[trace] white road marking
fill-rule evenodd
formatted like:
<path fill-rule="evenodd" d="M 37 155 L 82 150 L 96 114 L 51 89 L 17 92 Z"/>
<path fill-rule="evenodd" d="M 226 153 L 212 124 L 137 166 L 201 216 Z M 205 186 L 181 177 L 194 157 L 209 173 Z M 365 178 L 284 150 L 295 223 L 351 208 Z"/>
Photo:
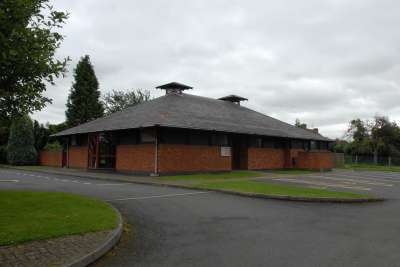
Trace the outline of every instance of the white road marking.
<path fill-rule="evenodd" d="M 94 185 L 101 186 L 117 186 L 126 185 L 123 183 L 111 183 L 109 184 L 96 184 Z"/>
<path fill-rule="evenodd" d="M 363 184 L 374 185 L 391 187 L 394 185 L 380 182 L 370 182 L 369 180 L 365 179 L 362 180 L 362 181 L 355 179 L 345 178 L 339 177 L 321 176 L 314 175 L 309 177 L 310 178 L 314 177 L 322 179 L 334 180 L 339 181 L 346 181 L 354 184 L 358 183 Z"/>
<path fill-rule="evenodd" d="M 289 182 L 298 183 L 308 184 L 313 185 L 320 186 L 333 187 L 351 189 L 362 190 L 366 191 L 370 191 L 371 189 L 366 187 L 352 186 L 340 184 L 333 184 L 322 182 L 314 182 L 306 180 L 303 180 L 296 178 L 291 179 L 287 178 L 281 178 L 276 180 Z"/>
<path fill-rule="evenodd" d="M 150 199 L 155 198 L 164 198 L 180 196 L 194 195 L 210 193 L 211 192 L 206 192 L 203 191 L 199 192 L 183 193 L 173 194 L 159 195 L 140 197 L 136 197 L 122 198 L 110 200 L 107 201 L 117 201 L 134 200 Z"/>
<path fill-rule="evenodd" d="M 89 185 L 92 183 L 86 182 L 82 184 Z"/>
<path fill-rule="evenodd" d="M 15 182 L 15 183 L 20 181 L 18 180 L 0 180 L 0 182 Z"/>

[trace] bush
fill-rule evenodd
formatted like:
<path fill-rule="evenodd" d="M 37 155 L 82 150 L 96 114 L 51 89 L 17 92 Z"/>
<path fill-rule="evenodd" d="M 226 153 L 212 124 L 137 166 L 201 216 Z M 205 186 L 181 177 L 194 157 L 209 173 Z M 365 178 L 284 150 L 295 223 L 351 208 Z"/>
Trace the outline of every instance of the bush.
<path fill-rule="evenodd" d="M 10 164 L 15 165 L 31 165 L 37 163 L 37 152 L 34 146 L 35 143 L 34 138 L 33 129 L 33 125 L 31 120 L 28 115 L 24 115 L 14 120 L 11 126 L 7 149 L 7 159 Z"/>
<path fill-rule="evenodd" d="M 62 150 L 63 147 L 62 146 L 58 141 L 56 141 L 52 143 L 48 143 L 44 146 L 44 150 Z"/>
<path fill-rule="evenodd" d="M 7 163 L 7 147 L 5 146 L 0 146 L 0 163 L 5 164 L 3 163 Z"/>

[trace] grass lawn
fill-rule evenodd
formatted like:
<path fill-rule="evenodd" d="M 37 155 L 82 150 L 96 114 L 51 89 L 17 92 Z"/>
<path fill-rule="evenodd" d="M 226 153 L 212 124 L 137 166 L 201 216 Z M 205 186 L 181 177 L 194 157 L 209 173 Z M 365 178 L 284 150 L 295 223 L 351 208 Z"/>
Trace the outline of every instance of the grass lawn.
<path fill-rule="evenodd" d="M 270 173 L 277 174 L 294 175 L 310 174 L 318 172 L 318 171 L 311 170 L 297 169 L 287 169 L 283 170 L 274 170 Z"/>
<path fill-rule="evenodd" d="M 222 179 L 243 178 L 250 178 L 257 177 L 265 175 L 265 173 L 254 171 L 233 171 L 231 172 L 211 173 L 197 174 L 187 175 L 165 176 L 160 176 L 159 178 L 163 180 L 169 180 L 173 181 L 182 180 L 217 180 Z"/>
<path fill-rule="evenodd" d="M 367 170 L 374 171 L 379 171 L 396 172 L 400 172 L 400 166 L 390 166 L 392 167 L 380 165 L 366 164 L 345 164 L 345 169 Z"/>
<path fill-rule="evenodd" d="M 118 221 L 117 215 L 113 208 L 107 203 L 91 198 L 64 193 L 44 192 L 1 191 L 0 192 L 0 245 L 10 245 L 35 240 L 52 238 L 61 236 L 91 232 L 115 228 Z"/>
<path fill-rule="evenodd" d="M 218 189 L 234 191 L 240 192 L 255 193 L 270 195 L 283 196 L 307 197 L 330 198 L 361 198 L 370 197 L 367 195 L 365 195 L 347 192 L 341 192 L 318 189 L 308 188 L 296 186 L 282 185 L 273 184 L 269 183 L 252 181 L 224 181 L 222 182 L 217 182 L 205 183 L 196 185 L 196 187 L 203 189 Z"/>

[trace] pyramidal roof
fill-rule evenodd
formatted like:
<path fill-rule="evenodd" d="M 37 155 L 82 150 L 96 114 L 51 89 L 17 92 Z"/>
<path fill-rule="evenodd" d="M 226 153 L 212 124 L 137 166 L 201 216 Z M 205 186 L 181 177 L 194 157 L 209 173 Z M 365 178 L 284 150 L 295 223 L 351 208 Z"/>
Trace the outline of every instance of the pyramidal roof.
<path fill-rule="evenodd" d="M 178 94 L 171 93 L 154 99 L 128 108 L 124 110 L 77 126 L 60 132 L 53 136 L 63 136 L 75 134 L 118 130 L 140 128 L 157 126 L 216 131 L 257 135 L 315 140 L 327 141 L 331 140 L 311 131 L 299 128 L 255 111 L 228 101 L 214 99 L 182 93 Z"/>

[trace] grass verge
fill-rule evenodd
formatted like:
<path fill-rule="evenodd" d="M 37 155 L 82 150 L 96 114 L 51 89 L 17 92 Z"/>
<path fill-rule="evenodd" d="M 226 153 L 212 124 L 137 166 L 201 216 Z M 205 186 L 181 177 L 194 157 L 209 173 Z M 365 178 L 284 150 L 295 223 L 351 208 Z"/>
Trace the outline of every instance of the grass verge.
<path fill-rule="evenodd" d="M 212 173 L 196 174 L 187 175 L 165 176 L 158 177 L 162 180 L 168 180 L 172 181 L 185 180 L 189 181 L 192 180 L 218 180 L 222 179 L 243 178 L 250 178 L 259 177 L 265 175 L 265 173 L 254 171 L 233 171 L 231 172 Z"/>
<path fill-rule="evenodd" d="M 24 242 L 59 237 L 69 235 L 112 229 L 116 227 L 118 222 L 118 216 L 112 207 L 107 203 L 91 198 L 64 193 L 42 192 L 4 191 L 0 191 L 0 245 L 12 245 Z"/>
<path fill-rule="evenodd" d="M 226 182 L 221 182 L 205 183 L 196 185 L 197 188 L 204 189 L 214 189 L 248 193 L 253 193 L 277 196 L 305 197 L 312 198 L 335 198 L 356 199 L 369 197 L 371 196 L 366 195 L 347 192 L 342 192 L 319 189 L 300 187 L 298 186 L 280 185 L 262 182 L 250 181 L 224 181 Z"/>
<path fill-rule="evenodd" d="M 345 169 L 365 170 L 373 171 L 377 171 L 396 172 L 400 172 L 400 166 L 392 166 L 392 167 L 380 165 L 366 164 L 345 164 Z"/>
<path fill-rule="evenodd" d="M 317 173 L 318 171 L 313 170 L 295 169 L 288 169 L 284 170 L 275 170 L 271 171 L 271 173 L 276 174 L 293 175 L 304 175 L 308 174 Z"/>

